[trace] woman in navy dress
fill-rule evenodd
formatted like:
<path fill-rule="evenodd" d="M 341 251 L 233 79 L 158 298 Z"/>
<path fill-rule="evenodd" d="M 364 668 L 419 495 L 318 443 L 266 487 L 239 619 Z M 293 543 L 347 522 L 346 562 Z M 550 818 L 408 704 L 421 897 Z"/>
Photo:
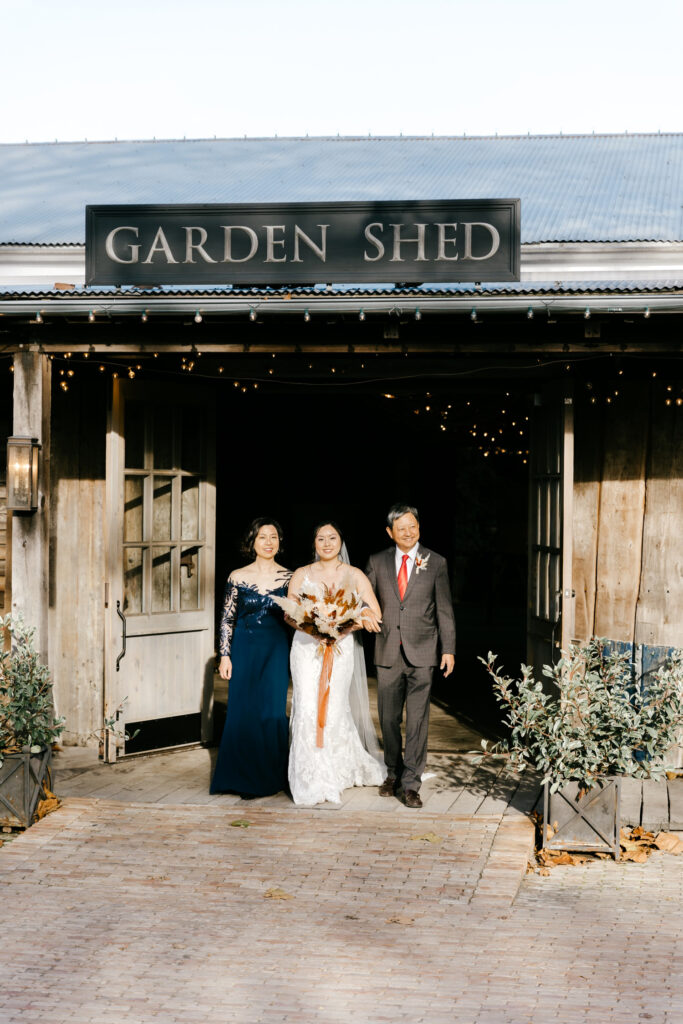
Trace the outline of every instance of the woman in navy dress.
<path fill-rule="evenodd" d="M 243 543 L 243 553 L 254 556 L 253 562 L 231 573 L 227 580 L 220 628 L 219 655 L 219 675 L 229 681 L 226 720 L 210 790 L 211 793 L 232 792 L 249 798 L 274 794 L 287 788 L 288 752 L 289 735 L 286 705 L 289 676 L 289 632 L 284 623 L 283 613 L 271 599 L 271 595 L 285 596 L 291 573 L 275 561 L 282 542 L 282 531 L 277 522 L 260 517 L 252 523 Z"/>

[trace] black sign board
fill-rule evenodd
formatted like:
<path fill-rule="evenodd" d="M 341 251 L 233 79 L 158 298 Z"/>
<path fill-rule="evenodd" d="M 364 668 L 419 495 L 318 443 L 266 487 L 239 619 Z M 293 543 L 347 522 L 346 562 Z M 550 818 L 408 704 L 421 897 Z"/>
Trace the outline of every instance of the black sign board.
<path fill-rule="evenodd" d="M 326 283 L 351 283 L 519 281 L 520 223 L 520 200 L 488 200 L 208 205 L 86 206 L 86 283 L 96 285 L 198 285 L 202 284 L 283 285 Z"/>

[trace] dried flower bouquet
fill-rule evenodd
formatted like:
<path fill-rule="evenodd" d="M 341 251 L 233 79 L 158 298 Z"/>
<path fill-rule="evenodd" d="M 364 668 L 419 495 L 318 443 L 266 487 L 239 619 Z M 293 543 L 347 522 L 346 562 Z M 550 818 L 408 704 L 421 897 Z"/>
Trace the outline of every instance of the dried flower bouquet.
<path fill-rule="evenodd" d="M 322 664 L 318 692 L 318 710 L 316 743 L 318 747 L 324 747 L 324 729 L 326 724 L 330 690 L 330 682 L 335 654 L 339 652 L 338 641 L 363 624 L 364 605 L 361 596 L 355 588 L 350 573 L 345 573 L 335 587 L 330 587 L 324 583 L 305 579 L 301 591 L 293 596 L 284 598 L 273 596 L 272 600 L 281 608 L 292 625 L 319 640 L 319 651 L 322 655 Z"/>

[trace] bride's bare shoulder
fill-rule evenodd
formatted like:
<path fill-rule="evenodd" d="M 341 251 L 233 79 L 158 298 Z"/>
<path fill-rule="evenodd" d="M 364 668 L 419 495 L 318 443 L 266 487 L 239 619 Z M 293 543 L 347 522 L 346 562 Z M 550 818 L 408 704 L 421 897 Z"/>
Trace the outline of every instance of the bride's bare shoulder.
<path fill-rule="evenodd" d="M 306 565 L 296 569 L 291 576 L 290 585 L 296 585 L 302 581 L 307 575 L 310 575 L 311 565 Z"/>

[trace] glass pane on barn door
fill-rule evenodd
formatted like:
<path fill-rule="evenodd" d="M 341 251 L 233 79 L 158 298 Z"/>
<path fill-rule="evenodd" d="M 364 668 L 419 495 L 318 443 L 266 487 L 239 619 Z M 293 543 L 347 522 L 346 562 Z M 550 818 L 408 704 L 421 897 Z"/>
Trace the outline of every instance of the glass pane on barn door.
<path fill-rule="evenodd" d="M 144 476 L 138 475 L 126 475 L 124 485 L 124 541 L 132 542 L 143 540 L 143 526 Z"/>
<path fill-rule="evenodd" d="M 202 534 L 200 520 L 200 482 L 198 477 L 192 477 L 182 476 L 181 481 L 181 540 L 201 539 Z"/>
<path fill-rule="evenodd" d="M 172 548 L 154 547 L 152 557 L 152 612 L 163 612 L 172 610 L 171 593 L 171 582 Z"/>
<path fill-rule="evenodd" d="M 169 541 L 173 540 L 172 521 L 172 500 L 173 480 L 171 476 L 165 477 L 155 476 L 153 487 L 153 515 L 152 536 L 153 540 L 164 540 Z"/>
<path fill-rule="evenodd" d="M 142 614 L 144 610 L 143 603 L 143 574 L 147 553 L 144 548 L 136 547 L 125 547 L 124 551 L 123 592 L 123 612 L 130 615 Z"/>
<path fill-rule="evenodd" d="M 199 608 L 199 589 L 201 549 L 196 546 L 191 547 L 185 547 L 181 549 L 180 570 L 180 611 L 191 611 Z"/>

